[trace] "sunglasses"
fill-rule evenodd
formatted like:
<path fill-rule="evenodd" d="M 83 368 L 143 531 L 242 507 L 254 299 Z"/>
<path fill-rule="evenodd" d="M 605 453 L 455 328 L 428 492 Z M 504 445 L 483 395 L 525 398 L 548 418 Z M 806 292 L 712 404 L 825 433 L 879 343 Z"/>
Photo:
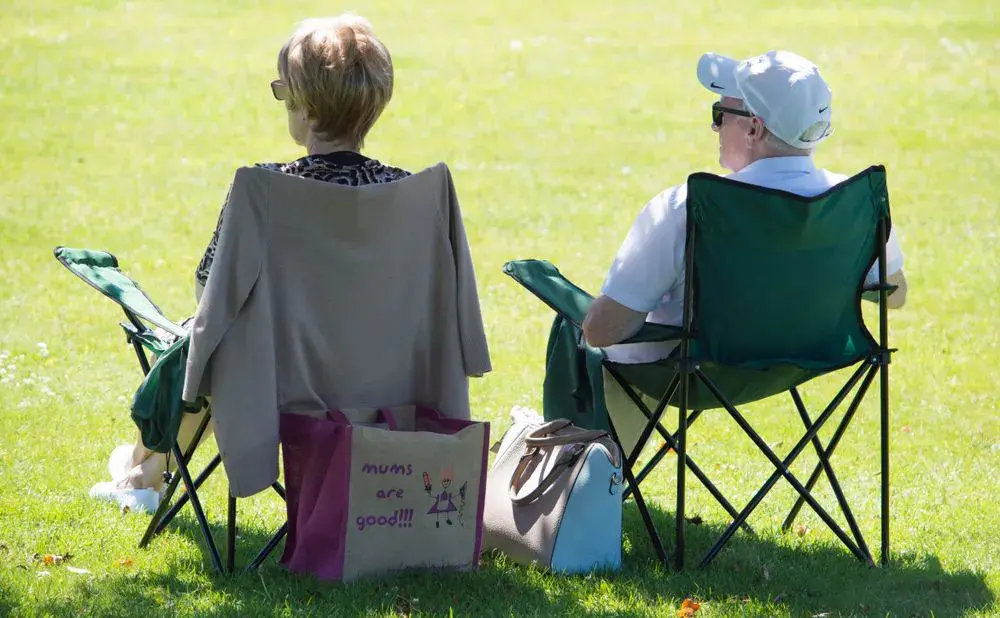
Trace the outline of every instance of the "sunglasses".
<path fill-rule="evenodd" d="M 287 84 L 280 80 L 275 80 L 270 83 L 273 96 L 277 101 L 283 101 L 287 100 L 288 90 Z"/>
<path fill-rule="evenodd" d="M 746 117 L 754 117 L 753 113 L 748 111 L 722 106 L 720 102 L 715 102 L 712 106 L 712 120 L 713 126 L 721 127 L 722 125 L 724 114 L 728 113 L 734 115 Z"/>

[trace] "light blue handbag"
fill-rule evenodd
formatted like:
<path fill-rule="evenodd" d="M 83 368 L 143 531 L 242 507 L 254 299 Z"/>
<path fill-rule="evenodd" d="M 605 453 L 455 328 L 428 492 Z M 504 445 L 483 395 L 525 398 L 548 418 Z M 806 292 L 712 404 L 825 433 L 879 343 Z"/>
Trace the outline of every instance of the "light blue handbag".
<path fill-rule="evenodd" d="M 622 483 L 621 456 L 614 442 L 604 431 L 579 429 L 564 418 L 545 423 L 527 422 L 517 423 L 506 433 L 499 446 L 494 464 L 487 477 L 486 502 L 484 516 L 484 548 L 498 549 L 519 563 L 546 566 L 557 572 L 572 573 L 619 569 L 621 564 L 622 518 Z"/>

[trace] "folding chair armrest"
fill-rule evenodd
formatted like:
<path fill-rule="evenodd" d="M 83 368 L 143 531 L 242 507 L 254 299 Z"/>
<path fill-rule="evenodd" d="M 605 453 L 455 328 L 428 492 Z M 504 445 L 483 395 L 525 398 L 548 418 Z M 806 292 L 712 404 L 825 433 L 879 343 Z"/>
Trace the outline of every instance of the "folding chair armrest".
<path fill-rule="evenodd" d="M 684 336 L 684 330 L 680 327 L 647 322 L 646 321 L 637 333 L 621 342 L 624 344 L 648 342 L 662 342 L 682 339 Z"/>
<path fill-rule="evenodd" d="M 880 290 L 885 289 L 887 293 L 887 296 L 892 294 L 898 287 L 897 285 L 887 284 L 883 285 L 873 284 L 862 287 L 862 299 L 874 303 L 878 303 L 880 298 Z"/>
<path fill-rule="evenodd" d="M 556 312 L 578 326 L 582 325 L 590 305 L 593 301 L 593 296 L 566 279 L 549 261 L 529 259 L 508 261 L 503 267 L 503 272 L 525 287 Z"/>

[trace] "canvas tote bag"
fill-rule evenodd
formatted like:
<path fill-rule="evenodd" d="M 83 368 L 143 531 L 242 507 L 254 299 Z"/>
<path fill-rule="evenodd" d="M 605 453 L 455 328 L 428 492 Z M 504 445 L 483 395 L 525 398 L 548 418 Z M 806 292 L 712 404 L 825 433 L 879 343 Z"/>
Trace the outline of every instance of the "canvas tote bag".
<path fill-rule="evenodd" d="M 288 536 L 281 561 L 292 572 L 309 572 L 324 580 L 343 581 L 415 567 L 469 569 L 477 567 L 481 549 L 489 432 L 489 423 L 447 418 L 424 406 L 402 406 L 386 409 L 345 409 L 318 416 L 283 412 L 280 421 L 288 519 Z"/>
<path fill-rule="evenodd" d="M 599 569 L 612 570 L 620 568 L 622 529 L 622 461 L 618 449 L 611 438 L 603 430 L 584 430 L 573 425 L 565 418 L 545 423 L 516 423 L 504 437 L 487 480 L 486 510 L 484 516 L 484 547 L 502 551 L 517 562 L 524 564 L 536 563 L 558 572 L 586 572 Z"/>

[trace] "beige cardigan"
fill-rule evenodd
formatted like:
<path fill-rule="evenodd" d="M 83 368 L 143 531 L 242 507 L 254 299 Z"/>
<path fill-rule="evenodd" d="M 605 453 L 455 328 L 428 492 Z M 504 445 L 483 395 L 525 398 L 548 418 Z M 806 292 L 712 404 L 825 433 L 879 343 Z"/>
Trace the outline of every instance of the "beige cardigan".
<path fill-rule="evenodd" d="M 451 417 L 470 418 L 468 377 L 491 371 L 471 256 L 452 179 L 446 165 L 440 164 L 393 183 L 348 187 L 301 178 L 259 168 L 240 168 L 235 175 L 212 268 L 194 320 L 184 390 L 185 401 L 211 394 L 216 437 L 234 497 L 246 497 L 266 488 L 278 478 L 278 413 L 287 411 L 320 413 L 329 409 L 424 403 Z"/>

